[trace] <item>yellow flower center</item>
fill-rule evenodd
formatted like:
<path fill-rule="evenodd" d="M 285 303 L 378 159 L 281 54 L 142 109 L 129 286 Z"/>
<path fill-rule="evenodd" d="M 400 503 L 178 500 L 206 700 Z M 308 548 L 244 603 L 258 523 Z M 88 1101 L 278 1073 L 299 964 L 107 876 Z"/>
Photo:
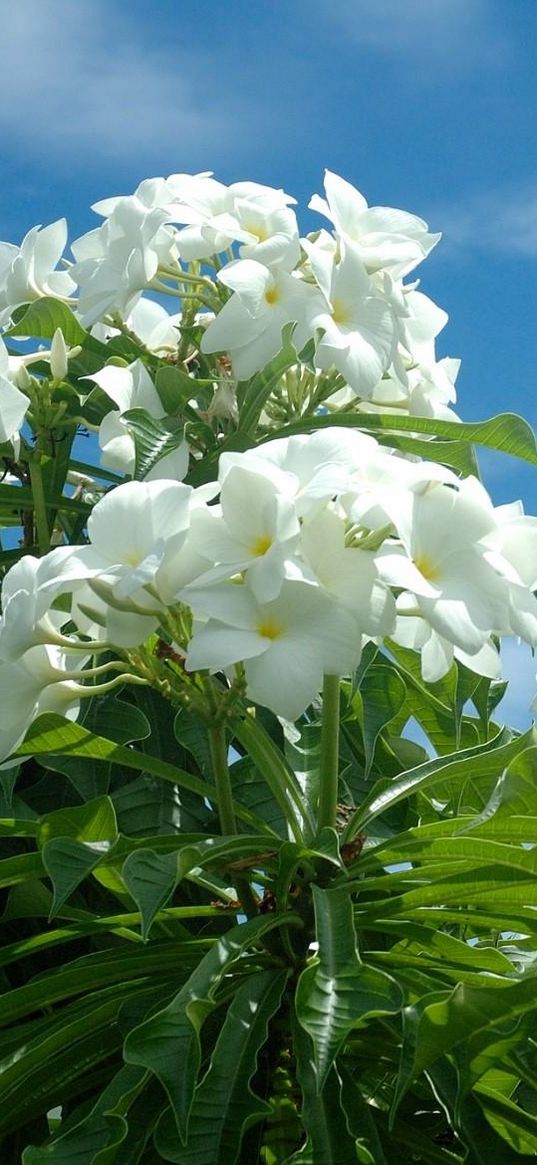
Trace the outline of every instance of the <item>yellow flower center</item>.
<path fill-rule="evenodd" d="M 268 535 L 260 535 L 251 545 L 250 550 L 252 555 L 256 557 L 261 557 L 269 550 L 272 544 L 272 538 Z"/>
<path fill-rule="evenodd" d="M 279 302 L 281 297 L 278 288 L 274 286 L 267 289 L 265 293 L 265 300 L 269 305 L 273 305 Z"/>
<path fill-rule="evenodd" d="M 245 224 L 244 229 L 257 238 L 259 242 L 265 241 L 267 239 L 268 235 L 266 228 L 260 225 Z"/>
<path fill-rule="evenodd" d="M 282 636 L 283 628 L 273 619 L 269 617 L 261 620 L 257 627 L 258 634 L 270 640 L 274 640 Z"/>
<path fill-rule="evenodd" d="M 414 564 L 423 576 L 424 578 L 433 583 L 438 581 L 441 576 L 441 572 L 439 568 L 426 553 L 414 557 Z"/>
<path fill-rule="evenodd" d="M 133 567 L 137 567 L 142 561 L 144 556 L 141 552 L 132 551 L 125 559 L 125 565 L 129 565 Z"/>
<path fill-rule="evenodd" d="M 344 325 L 350 322 L 350 316 L 348 308 L 343 304 L 344 303 L 336 298 L 332 302 L 332 318 L 336 324 Z"/>

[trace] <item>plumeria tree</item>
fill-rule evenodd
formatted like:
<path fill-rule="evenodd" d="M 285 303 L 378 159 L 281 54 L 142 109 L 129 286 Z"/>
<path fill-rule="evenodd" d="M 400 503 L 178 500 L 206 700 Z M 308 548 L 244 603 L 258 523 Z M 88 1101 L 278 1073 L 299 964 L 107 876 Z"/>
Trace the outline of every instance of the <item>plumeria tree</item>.
<path fill-rule="evenodd" d="M 189 1165 L 512 1165 L 537 1156 L 536 939 L 537 739 L 496 722 L 503 692 L 498 645 L 506 635 L 537 645 L 537 521 L 516 502 L 496 507 L 479 478 L 474 446 L 503 450 L 537 466 L 535 438 L 526 422 L 510 414 L 466 425 L 455 412 L 458 359 L 436 359 L 435 342 L 448 317 L 421 289 L 415 271 L 439 239 L 417 215 L 369 204 L 345 179 L 327 172 L 324 197 L 311 198 L 319 228 L 301 238 L 292 196 L 250 181 L 224 185 L 205 172 L 144 180 L 135 192 L 95 204 L 100 225 L 68 246 L 65 221 L 31 229 L 20 245 L 0 243 L 0 510 L 3 528 L 0 639 L 1 883 L 4 888 L 2 948 L 1 1157 L 8 1165 L 153 1165 L 163 1161 Z"/>

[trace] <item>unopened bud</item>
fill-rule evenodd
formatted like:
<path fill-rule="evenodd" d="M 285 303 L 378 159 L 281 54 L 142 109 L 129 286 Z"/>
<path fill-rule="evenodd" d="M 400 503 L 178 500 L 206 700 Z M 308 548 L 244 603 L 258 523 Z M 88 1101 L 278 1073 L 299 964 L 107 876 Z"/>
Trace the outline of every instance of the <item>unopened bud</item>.
<path fill-rule="evenodd" d="M 32 384 L 32 378 L 27 370 L 26 366 L 21 362 L 13 371 L 10 377 L 12 381 L 20 390 L 28 395 L 28 391 Z"/>
<path fill-rule="evenodd" d="M 53 337 L 50 350 L 50 366 L 53 379 L 61 382 L 66 377 L 68 369 L 68 353 L 63 334 L 61 328 L 57 328 Z"/>

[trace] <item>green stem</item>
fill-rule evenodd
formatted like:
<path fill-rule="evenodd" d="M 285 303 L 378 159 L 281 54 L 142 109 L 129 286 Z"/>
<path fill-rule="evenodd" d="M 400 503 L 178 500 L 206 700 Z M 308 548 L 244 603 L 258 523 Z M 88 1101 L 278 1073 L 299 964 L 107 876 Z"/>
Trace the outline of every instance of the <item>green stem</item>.
<path fill-rule="evenodd" d="M 237 834 L 237 829 L 233 807 L 232 793 L 228 762 L 228 749 L 225 724 L 222 722 L 211 724 L 208 730 L 209 742 L 221 830 L 224 835 Z"/>
<path fill-rule="evenodd" d="M 228 761 L 228 748 L 225 723 L 221 721 L 213 724 L 209 727 L 209 741 L 220 823 L 223 834 L 237 834 L 237 829 L 234 812 Z M 238 875 L 234 879 L 237 895 L 248 919 L 257 915 L 257 901 L 246 876 Z"/>
<path fill-rule="evenodd" d="M 50 531 L 48 522 L 46 502 L 41 468 L 40 455 L 38 454 L 29 462 L 30 477 L 34 506 L 34 515 L 40 556 L 46 554 L 50 548 Z"/>
<path fill-rule="evenodd" d="M 263 776 L 282 811 L 296 842 L 301 845 L 304 841 L 304 825 L 309 832 L 314 833 L 315 825 L 310 813 L 308 805 L 293 771 L 283 755 L 256 719 L 247 712 L 242 716 L 232 716 L 229 722 L 234 734 Z"/>
<path fill-rule="evenodd" d="M 320 787 L 318 811 L 318 826 L 319 830 L 325 826 L 335 828 L 336 824 L 338 793 L 339 758 L 339 718 L 340 684 L 339 676 L 324 675 L 320 758 Z"/>

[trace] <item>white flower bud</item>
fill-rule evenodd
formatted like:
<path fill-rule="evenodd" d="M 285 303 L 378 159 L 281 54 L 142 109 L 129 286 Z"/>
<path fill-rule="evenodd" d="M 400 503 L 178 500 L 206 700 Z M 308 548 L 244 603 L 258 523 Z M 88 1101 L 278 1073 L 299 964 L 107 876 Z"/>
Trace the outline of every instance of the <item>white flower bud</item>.
<path fill-rule="evenodd" d="M 53 379 L 60 381 L 64 379 L 67 374 L 68 368 L 68 352 L 63 334 L 61 328 L 57 328 L 54 334 L 51 345 L 50 354 L 50 366 Z"/>

